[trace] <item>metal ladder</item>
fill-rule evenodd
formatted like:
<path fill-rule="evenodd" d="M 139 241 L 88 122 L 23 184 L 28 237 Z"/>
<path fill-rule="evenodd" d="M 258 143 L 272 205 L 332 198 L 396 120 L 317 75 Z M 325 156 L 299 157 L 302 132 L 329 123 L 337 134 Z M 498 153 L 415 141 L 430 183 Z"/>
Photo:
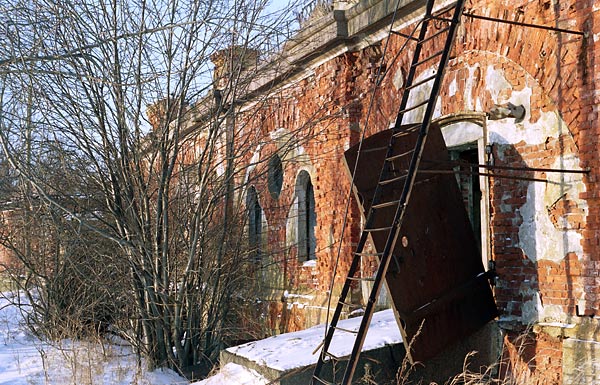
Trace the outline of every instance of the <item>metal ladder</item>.
<path fill-rule="evenodd" d="M 324 339 L 321 351 L 311 381 L 312 385 L 334 385 L 338 384 L 349 385 L 352 380 L 381 288 L 389 265 L 413 186 L 415 182 L 433 113 L 445 70 L 453 44 L 464 6 L 464 0 L 460 0 L 434 13 L 436 0 L 427 0 L 424 9 L 424 13 L 417 26 L 418 36 L 397 34 L 415 42 L 413 57 L 405 84 L 399 109 L 379 178 L 362 233 L 332 318 Z M 368 280 L 374 283 L 366 305 L 364 315 L 358 331 L 344 330 L 337 325 L 352 284 L 361 280 Z M 351 332 L 355 337 L 353 349 L 348 358 L 337 357 L 330 352 L 331 342 L 336 330 Z M 379 265 L 375 276 L 371 278 L 356 278 L 361 259 L 366 256 L 375 256 L 379 258 Z M 370 233 L 381 232 L 388 235 L 384 249 L 373 253 L 363 252 Z M 414 150 L 400 154 L 394 153 L 394 143 L 402 137 L 418 132 Z M 407 106 L 411 90 L 433 81 L 429 96 L 411 106 Z M 393 222 L 383 226 L 375 225 L 378 209 L 396 207 Z M 382 192 L 386 187 L 398 183 L 403 183 L 400 196 L 396 199 L 389 201 L 382 201 Z M 403 117 L 409 112 L 425 107 L 425 111 L 421 122 L 402 126 Z M 408 169 L 399 175 L 393 164 L 401 158 L 410 159 Z M 434 74 L 415 81 L 416 75 L 424 69 L 435 65 L 437 59 L 437 70 Z M 335 370 L 336 364 L 347 362 L 342 382 L 336 382 Z M 325 362 L 330 360 L 332 365 L 331 381 L 324 379 L 322 373 Z M 445 42 L 443 50 L 431 52 L 427 47 L 435 47 L 435 40 L 442 39 L 445 34 Z M 429 33 L 429 26 L 434 22 L 445 24 L 441 29 Z"/>

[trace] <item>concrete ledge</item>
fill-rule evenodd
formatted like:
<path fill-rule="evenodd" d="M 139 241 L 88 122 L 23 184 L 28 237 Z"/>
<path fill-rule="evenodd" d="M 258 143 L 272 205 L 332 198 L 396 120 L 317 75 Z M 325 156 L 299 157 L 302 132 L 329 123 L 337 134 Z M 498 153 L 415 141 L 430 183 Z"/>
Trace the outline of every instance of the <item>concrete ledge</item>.
<path fill-rule="evenodd" d="M 254 370 L 275 384 L 286 385 L 305 385 L 309 382 L 320 351 L 320 343 L 323 338 L 325 329 L 324 325 L 319 325 L 312 328 L 292 333 L 287 333 L 226 349 L 221 352 L 221 365 L 235 363 Z M 389 381 L 395 377 L 396 371 L 405 355 L 401 337 L 392 310 L 387 310 L 374 314 L 354 378 L 358 379 L 366 375 L 378 383 Z M 335 333 L 330 352 L 339 357 L 349 357 L 354 340 L 354 334 L 339 330 Z M 350 330 L 357 330 L 362 317 L 340 321 L 339 327 Z M 331 381 L 332 365 L 330 360 L 324 367 L 322 373 L 324 379 Z M 343 375 L 345 363 L 339 362 L 335 368 L 339 376 Z"/>

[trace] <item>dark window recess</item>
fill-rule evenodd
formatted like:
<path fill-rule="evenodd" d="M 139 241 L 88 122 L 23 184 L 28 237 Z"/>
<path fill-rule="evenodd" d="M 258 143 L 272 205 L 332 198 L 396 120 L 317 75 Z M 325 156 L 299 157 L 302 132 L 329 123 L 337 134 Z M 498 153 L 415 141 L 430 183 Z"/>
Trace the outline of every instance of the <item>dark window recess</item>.
<path fill-rule="evenodd" d="M 261 260 L 262 254 L 261 246 L 262 232 L 262 209 L 259 203 L 257 193 L 255 188 L 251 186 L 248 191 L 246 199 L 248 214 L 248 231 L 249 249 L 250 257 L 253 261 L 258 262 Z"/>
<path fill-rule="evenodd" d="M 467 145 L 450 149 L 449 154 L 452 161 L 460 161 L 461 165 L 454 167 L 455 171 L 461 171 L 455 174 L 463 200 L 478 246 L 481 252 L 481 208 L 480 204 L 482 195 L 480 187 L 477 164 L 479 163 L 478 158 L 477 143 L 473 143 Z"/>
<path fill-rule="evenodd" d="M 271 195 L 274 199 L 278 199 L 283 185 L 283 167 L 281 159 L 276 153 L 269 159 L 268 170 L 268 189 Z"/>
<path fill-rule="evenodd" d="M 298 231 L 298 257 L 300 261 L 316 259 L 316 239 L 315 235 L 316 219 L 315 203 L 313 186 L 311 182 L 309 174 L 305 171 L 301 171 L 298 177 L 296 185 L 296 192 L 298 200 L 298 221 L 297 225 Z"/>

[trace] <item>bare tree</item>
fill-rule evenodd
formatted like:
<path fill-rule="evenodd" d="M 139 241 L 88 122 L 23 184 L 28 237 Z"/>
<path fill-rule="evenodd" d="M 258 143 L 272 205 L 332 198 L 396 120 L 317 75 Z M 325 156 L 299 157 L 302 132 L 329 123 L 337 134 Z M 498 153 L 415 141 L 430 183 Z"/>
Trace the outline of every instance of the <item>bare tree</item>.
<path fill-rule="evenodd" d="M 15 254 L 38 294 L 38 323 L 54 329 L 66 313 L 73 322 L 102 329 L 110 325 L 148 357 L 151 365 L 182 369 L 197 366 L 207 370 L 227 337 L 244 290 L 249 290 L 247 271 L 254 265 L 244 237 L 245 210 L 241 190 L 251 154 L 259 139 L 243 133 L 245 121 L 236 115 L 239 96 L 249 94 L 249 79 L 258 77 L 258 52 L 277 45 L 272 41 L 283 41 L 289 31 L 288 16 L 268 14 L 265 0 L 202 1 L 182 0 L 102 0 L 81 3 L 42 0 L 14 1 L 0 6 L 0 40 L 5 48 L 0 55 L 0 141 L 5 162 L 20 181 L 14 192 L 20 212 L 1 239 Z M 211 60 L 224 62 L 213 80 Z M 75 330 L 79 326 L 68 325 L 64 330 Z"/>

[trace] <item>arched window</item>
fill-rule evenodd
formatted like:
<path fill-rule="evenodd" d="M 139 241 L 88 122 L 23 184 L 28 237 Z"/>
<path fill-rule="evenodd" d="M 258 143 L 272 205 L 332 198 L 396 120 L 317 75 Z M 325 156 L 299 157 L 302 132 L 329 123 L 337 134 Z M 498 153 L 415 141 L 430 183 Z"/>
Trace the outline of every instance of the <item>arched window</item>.
<path fill-rule="evenodd" d="M 278 199 L 283 185 L 283 165 L 280 157 L 276 153 L 269 159 L 268 166 L 268 189 L 271 195 L 274 199 Z"/>
<path fill-rule="evenodd" d="M 309 174 L 305 171 L 301 171 L 298 176 L 296 181 L 297 211 L 298 215 L 297 224 L 297 241 L 298 257 L 300 261 L 304 261 L 316 259 L 316 241 L 315 232 L 316 220 L 315 203 L 313 187 Z"/>
<path fill-rule="evenodd" d="M 248 212 L 248 234 L 250 257 L 256 262 L 260 262 L 262 255 L 261 245 L 262 235 L 262 209 L 259 203 L 257 193 L 255 187 L 251 186 L 248 190 L 246 198 L 246 204 Z"/>

